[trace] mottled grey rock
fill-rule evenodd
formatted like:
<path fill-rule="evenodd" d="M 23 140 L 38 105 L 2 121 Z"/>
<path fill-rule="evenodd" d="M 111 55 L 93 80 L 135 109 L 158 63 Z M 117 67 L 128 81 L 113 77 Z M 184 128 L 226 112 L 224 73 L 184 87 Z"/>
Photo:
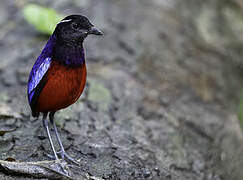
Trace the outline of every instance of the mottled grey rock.
<path fill-rule="evenodd" d="M 193 180 L 203 179 L 208 180 L 218 180 L 225 179 L 240 180 L 242 176 L 241 168 L 243 159 L 239 158 L 242 151 L 242 135 L 237 121 L 236 112 L 237 100 L 242 87 L 241 58 L 242 37 L 240 35 L 243 30 L 242 22 L 242 2 L 238 0 L 228 2 L 219 0 L 211 1 L 187 0 L 183 1 L 135 0 L 131 1 L 97 0 L 68 1 L 64 0 L 54 1 L 47 0 L 38 2 L 45 6 L 53 7 L 64 14 L 77 13 L 86 14 L 96 26 L 104 30 L 105 36 L 100 38 L 90 37 L 85 41 L 88 74 L 87 85 L 83 94 L 78 102 L 66 109 L 56 113 L 56 121 L 67 152 L 80 163 L 80 167 L 71 167 L 73 178 L 134 179 Z M 52 152 L 43 130 L 41 121 L 30 117 L 30 109 L 27 104 L 26 93 L 26 84 L 29 71 L 40 51 L 47 39 L 39 34 L 29 25 L 24 20 L 21 11 L 23 4 L 15 2 L 9 3 L 0 1 L 0 25 L 7 24 L 7 26 L 0 29 L 0 52 L 1 56 L 0 71 L 0 100 L 9 110 L 1 114 L 7 114 L 8 118 L 0 119 L 0 125 L 9 128 L 18 128 L 13 132 L 9 133 L 0 139 L 0 158 L 5 159 L 9 157 L 22 161 L 37 161 L 48 159 L 44 154 Z M 14 175 L 5 175 L 0 172 L 0 179 L 16 179 Z M 4 7 L 13 13 L 9 15 Z"/>

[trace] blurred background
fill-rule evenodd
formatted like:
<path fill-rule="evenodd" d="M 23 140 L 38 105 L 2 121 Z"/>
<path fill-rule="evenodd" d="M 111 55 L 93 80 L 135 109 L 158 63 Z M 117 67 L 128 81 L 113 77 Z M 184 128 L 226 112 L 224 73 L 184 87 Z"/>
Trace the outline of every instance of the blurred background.
<path fill-rule="evenodd" d="M 21 161 L 37 161 L 47 159 L 42 153 L 50 151 L 49 145 L 42 128 L 42 121 L 31 118 L 26 95 L 26 87 L 29 73 L 34 63 L 59 19 L 71 14 L 85 14 L 92 22 L 106 34 L 102 38 L 88 37 L 85 42 L 88 77 L 85 92 L 76 104 L 58 113 L 56 118 L 64 144 L 69 154 L 79 160 L 82 166 L 82 171 L 74 172 L 75 177 L 83 177 L 85 173 L 105 179 L 167 179 L 240 180 L 243 175 L 241 169 L 243 164 L 242 151 L 242 146 L 243 108 L 242 82 L 243 74 L 243 2 L 239 0 L 186 0 L 182 1 L 176 0 L 49 0 L 29 1 L 25 0 L 1 0 L 0 5 L 0 131 L 5 135 L 0 138 L 0 159 L 12 158 Z M 15 176 L 0 173 L 0 179 L 10 179 Z M 10 128 L 15 131 L 6 133 Z"/>

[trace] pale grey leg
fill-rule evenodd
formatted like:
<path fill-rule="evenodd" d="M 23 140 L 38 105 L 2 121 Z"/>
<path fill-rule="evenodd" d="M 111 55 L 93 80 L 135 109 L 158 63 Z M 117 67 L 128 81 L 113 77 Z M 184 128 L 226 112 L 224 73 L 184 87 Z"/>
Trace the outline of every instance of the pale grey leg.
<path fill-rule="evenodd" d="M 54 145 L 50 135 L 50 130 L 49 132 L 47 117 L 47 113 L 44 113 L 43 115 L 43 119 L 42 122 L 43 120 L 43 125 L 46 131 L 48 138 L 49 141 L 51 146 L 52 150 L 53 151 L 55 160 L 58 160 L 58 157 L 54 147 Z"/>
<path fill-rule="evenodd" d="M 72 162 L 77 165 L 79 165 L 79 163 L 78 163 L 71 157 L 66 153 L 62 143 L 61 140 L 61 139 L 57 130 L 56 124 L 55 124 L 54 120 L 54 116 L 55 112 L 51 112 L 49 115 L 50 121 L 54 128 L 54 130 L 58 143 L 60 147 L 60 152 L 57 153 L 60 153 L 62 159 L 66 158 L 68 160 Z"/>

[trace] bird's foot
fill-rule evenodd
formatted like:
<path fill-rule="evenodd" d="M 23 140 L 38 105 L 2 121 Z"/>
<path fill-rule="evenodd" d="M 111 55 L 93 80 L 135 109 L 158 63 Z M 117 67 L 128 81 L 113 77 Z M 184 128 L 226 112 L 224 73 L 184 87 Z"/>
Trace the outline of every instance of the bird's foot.
<path fill-rule="evenodd" d="M 57 161 L 56 159 L 57 163 L 60 167 L 61 173 L 62 171 L 65 175 L 69 175 L 68 169 L 69 169 L 66 161 L 62 161 L 64 160 L 57 159 Z"/>
<path fill-rule="evenodd" d="M 61 156 L 61 159 L 66 160 L 69 162 L 71 162 L 76 165 L 79 166 L 79 163 L 76 161 L 70 156 L 64 151 L 66 150 L 61 150 L 57 152 L 57 154 L 60 158 Z M 52 159 L 56 160 L 54 156 L 49 154 L 47 154 L 48 157 Z"/>
<path fill-rule="evenodd" d="M 67 161 L 71 162 L 76 165 L 79 166 L 80 164 L 70 156 L 63 150 L 64 151 L 60 151 L 60 155 L 62 159 L 66 159 Z"/>
<path fill-rule="evenodd" d="M 54 155 L 48 154 L 46 154 L 47 156 L 48 157 L 53 160 L 54 160 L 57 165 L 58 163 L 59 168 L 56 170 L 58 171 L 65 174 L 66 175 L 70 174 L 68 172 L 68 167 L 70 166 L 68 166 L 66 161 L 62 159 L 56 159 Z"/>

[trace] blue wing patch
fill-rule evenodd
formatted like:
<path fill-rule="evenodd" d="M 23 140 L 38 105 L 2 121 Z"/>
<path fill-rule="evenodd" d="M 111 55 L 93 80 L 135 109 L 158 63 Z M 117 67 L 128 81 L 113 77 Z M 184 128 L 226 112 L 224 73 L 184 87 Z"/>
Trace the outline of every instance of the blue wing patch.
<path fill-rule="evenodd" d="M 51 63 L 51 59 L 52 58 L 48 57 L 46 58 L 45 58 L 39 66 L 38 68 L 33 68 L 31 72 L 31 74 L 28 85 L 28 97 L 29 103 L 30 103 L 33 96 L 35 92 L 35 89 L 45 74 L 49 68 Z"/>
<path fill-rule="evenodd" d="M 38 85 L 46 73 L 50 66 L 52 59 L 52 52 L 53 48 L 56 43 L 56 36 L 54 35 L 52 35 L 48 41 L 46 45 L 42 51 L 40 55 L 37 59 L 30 73 L 28 84 L 28 89 L 27 91 L 29 104 L 31 104 L 34 94 L 35 96 L 36 89 Z"/>

